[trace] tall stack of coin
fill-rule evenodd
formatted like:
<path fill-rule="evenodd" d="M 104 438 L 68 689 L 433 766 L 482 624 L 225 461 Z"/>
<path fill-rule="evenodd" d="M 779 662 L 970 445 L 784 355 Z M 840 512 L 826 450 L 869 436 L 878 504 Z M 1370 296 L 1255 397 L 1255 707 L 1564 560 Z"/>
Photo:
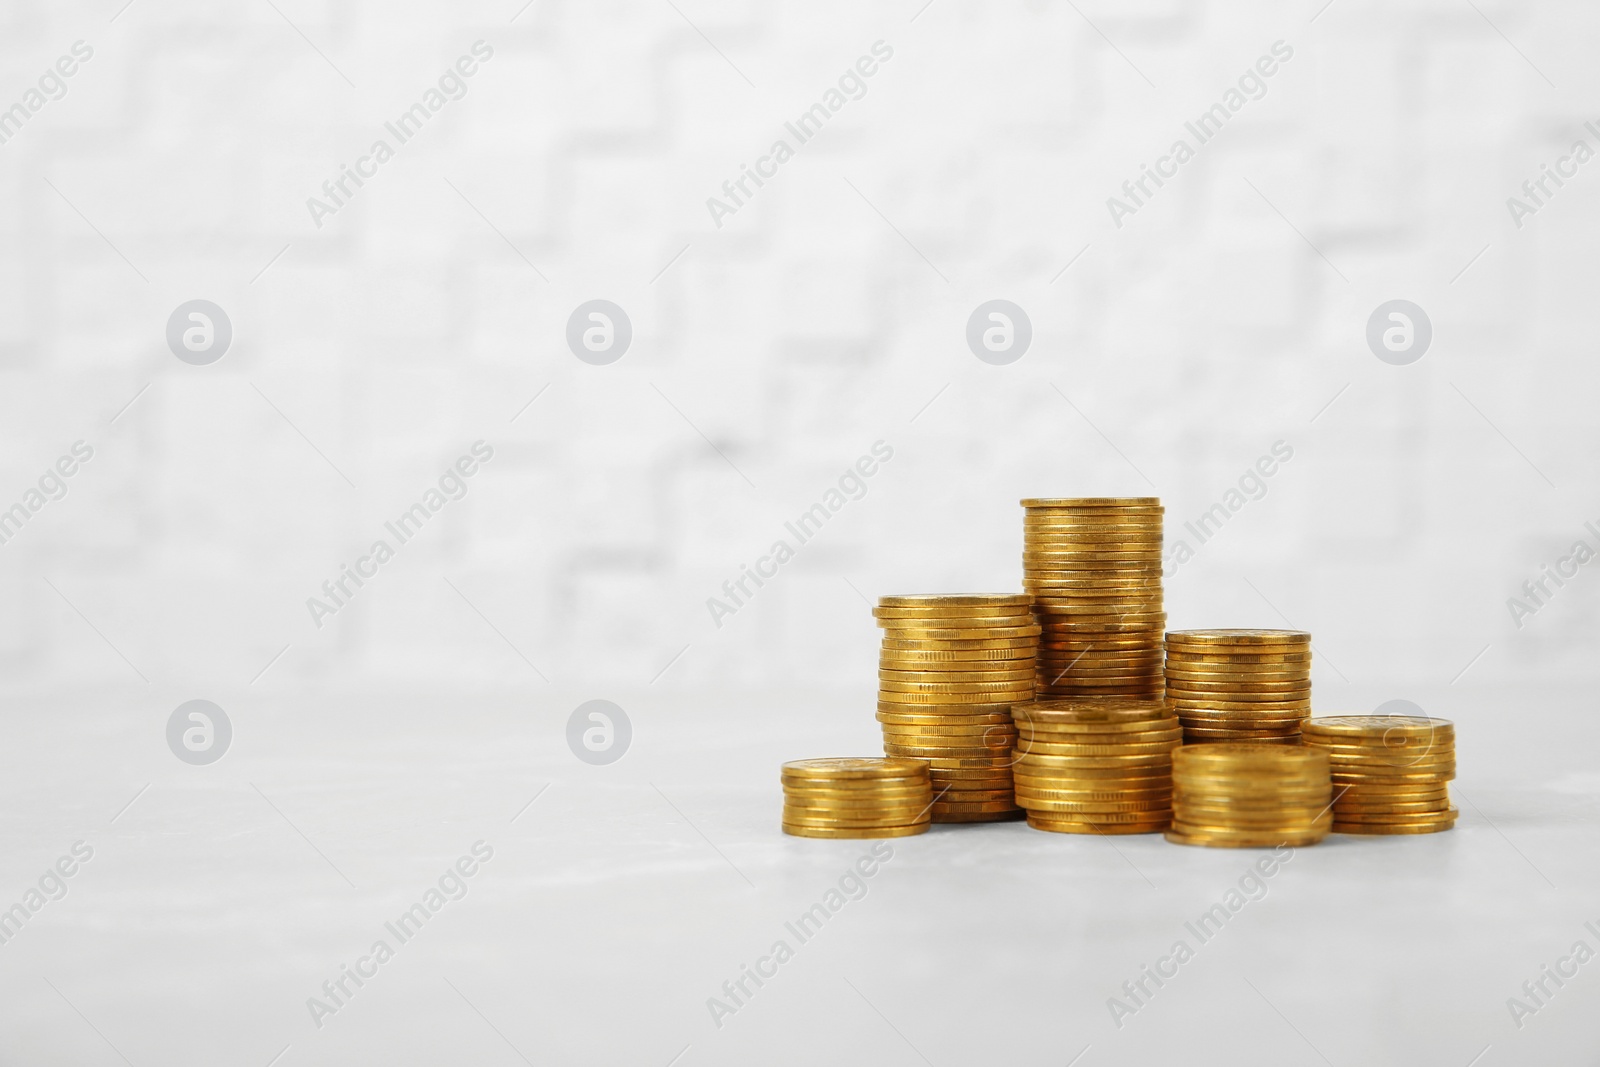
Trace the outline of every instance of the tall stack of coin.
<path fill-rule="evenodd" d="M 1330 771 L 1327 753 L 1315 748 L 1248 742 L 1184 746 L 1173 753 L 1173 822 L 1166 839 L 1175 843 L 1226 847 L 1254 847 L 1313 844 L 1325 838 L 1332 826 Z"/>
<path fill-rule="evenodd" d="M 929 827 L 932 790 L 925 761 L 889 758 L 826 758 L 786 762 L 780 771 L 784 794 L 782 829 L 787 834 L 818 838 L 875 838 L 908 836 L 925 832 Z"/>
<path fill-rule="evenodd" d="M 1014 777 L 1017 802 L 1026 809 L 1029 826 L 1057 832 L 1116 834 L 1146 833 L 1168 828 L 1172 815 L 1172 750 L 1182 744 L 1181 725 L 1164 702 L 1095 697 L 1016 705 L 1012 711 L 1019 729 Z"/>
<path fill-rule="evenodd" d="M 1034 610 L 1043 629 L 1039 649 L 1038 695 L 1042 698 L 1093 696 L 1159 698 L 1162 694 L 1162 635 L 1165 625 L 1161 588 L 1162 507 L 1157 497 L 1025 499 L 1023 586 L 1034 598 Z"/>
<path fill-rule="evenodd" d="M 1252 629 L 1179 630 L 1166 634 L 1166 695 L 1182 721 L 1186 743 L 1225 741 L 1259 741 L 1294 744 L 1299 741 L 1302 722 L 1310 715 L 1311 635 L 1300 631 Z"/>
<path fill-rule="evenodd" d="M 878 713 L 886 754 L 927 760 L 935 797 L 931 815 L 936 823 L 994 821 L 1020 816 L 1012 791 L 1011 759 L 1015 732 L 1009 706 L 1033 698 L 1036 648 L 1040 629 L 1030 612 L 1029 597 L 1017 594 L 883 596 L 873 613 L 885 631 L 880 657 Z"/>
<path fill-rule="evenodd" d="M 1328 752 L 1334 786 L 1333 831 L 1342 833 L 1382 835 L 1431 833 L 1453 828 L 1459 813 L 1450 803 L 1447 783 L 1455 777 L 1455 735 L 1452 721 L 1417 716 L 1363 715 L 1313 718 L 1303 725 L 1304 743 Z"/>

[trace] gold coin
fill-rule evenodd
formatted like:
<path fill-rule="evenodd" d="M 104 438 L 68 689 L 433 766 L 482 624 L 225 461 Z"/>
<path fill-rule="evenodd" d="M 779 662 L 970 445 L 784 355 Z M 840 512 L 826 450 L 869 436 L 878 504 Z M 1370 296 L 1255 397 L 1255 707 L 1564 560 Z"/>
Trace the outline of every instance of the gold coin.
<path fill-rule="evenodd" d="M 1002 603 L 973 603 L 957 604 L 947 603 L 879 604 L 871 609 L 874 617 L 882 619 L 963 616 L 983 617 L 1027 615 L 1031 605 L 1030 599 L 1024 594 L 1006 594 Z"/>
<path fill-rule="evenodd" d="M 1378 737 L 1362 739 L 1331 739 L 1326 735 L 1318 735 L 1310 726 L 1310 719 L 1306 726 L 1307 742 L 1328 751 L 1331 757 L 1337 758 L 1342 755 L 1358 755 L 1363 756 L 1386 755 L 1401 757 L 1439 753 L 1453 753 L 1455 749 L 1454 738 L 1431 737 L 1426 735 Z"/>
<path fill-rule="evenodd" d="M 1355 800 L 1362 800 L 1374 802 L 1420 800 L 1446 797 L 1448 793 L 1448 786 L 1442 783 L 1381 784 L 1381 783 L 1335 787 L 1340 796 Z"/>
<path fill-rule="evenodd" d="M 1025 498 L 1020 501 L 1022 507 L 1030 509 L 1123 509 L 1136 508 L 1158 511 L 1162 510 L 1160 497 L 1076 497 L 1074 498 Z"/>
<path fill-rule="evenodd" d="M 1326 837 L 1328 831 L 1322 830 L 1288 834 L 1256 834 L 1222 835 L 1203 833 L 1187 833 L 1172 828 L 1164 833 L 1165 840 L 1171 843 L 1211 847 L 1242 848 L 1271 848 L 1279 846 L 1302 847 L 1318 843 Z"/>
<path fill-rule="evenodd" d="M 1014 727 L 1007 724 L 993 724 L 980 728 L 963 727 L 959 728 L 930 727 L 926 725 L 908 726 L 900 724 L 879 724 L 884 737 L 907 743 L 927 743 L 944 745 L 997 743 L 1001 743 L 1009 747 L 1019 736 Z"/>
<path fill-rule="evenodd" d="M 869 815 L 892 814 L 914 816 L 932 802 L 933 792 L 927 791 L 921 794 L 907 794 L 882 798 L 822 796 L 787 794 L 783 797 L 786 807 L 822 814 L 837 813 L 841 814 L 860 813 Z"/>
<path fill-rule="evenodd" d="M 1181 729 L 1175 729 L 1167 719 L 1151 719 L 1141 721 L 1155 728 L 1145 731 L 1132 730 L 1098 733 L 1064 731 L 1057 728 L 1058 724 L 1046 723 L 1042 729 L 1035 728 L 1036 724 L 1024 719 L 1018 719 L 1018 742 L 1029 741 L 1052 745 L 1140 745 L 1159 744 L 1174 745 L 1182 740 Z M 1113 725 L 1134 725 L 1131 723 L 1087 723 L 1088 726 Z"/>
<path fill-rule="evenodd" d="M 931 791 L 930 781 L 923 775 L 915 779 L 893 780 L 849 779 L 832 782 L 826 780 L 785 778 L 782 783 L 786 797 L 807 797 L 869 800 L 875 802 L 894 799 L 912 799 Z"/>
<path fill-rule="evenodd" d="M 1008 726 L 1013 724 L 1009 715 L 1003 713 L 971 716 L 964 716 L 940 714 L 899 714 L 881 711 L 876 714 L 876 719 L 882 725 L 895 726 L 939 726 L 944 725 L 960 727 L 986 729 L 992 726 Z"/>
<path fill-rule="evenodd" d="M 971 652 L 983 650 L 1009 649 L 1026 651 L 1037 647 L 1037 636 L 1023 636 L 1019 637 L 941 640 L 904 639 L 886 634 L 879 645 L 882 652 L 941 653 Z"/>
<path fill-rule="evenodd" d="M 1024 816 L 1024 812 L 1020 808 L 1012 810 L 988 813 L 980 812 L 942 813 L 934 816 L 933 822 L 942 824 L 961 823 L 983 823 L 1019 820 Z"/>
<path fill-rule="evenodd" d="M 1197 630 L 1170 631 L 1167 635 L 1168 644 L 1188 648 L 1214 648 L 1218 646 L 1289 646 L 1310 645 L 1311 635 L 1303 631 L 1271 629 L 1203 629 Z"/>
<path fill-rule="evenodd" d="M 986 607 L 1027 606 L 1030 600 L 1026 596 L 1012 593 L 995 593 L 991 594 L 919 594 L 879 596 L 878 607 Z"/>
<path fill-rule="evenodd" d="M 995 801 L 944 801 L 936 802 L 933 807 L 933 814 L 996 812 L 1015 810 L 1018 806 L 1010 799 Z"/>
<path fill-rule="evenodd" d="M 1341 738 L 1349 737 L 1364 738 L 1370 736 L 1437 736 L 1443 734 L 1454 735 L 1454 722 L 1445 719 L 1411 716 L 1363 715 L 1317 717 L 1311 725 L 1320 733 Z"/>
<path fill-rule="evenodd" d="M 879 669 L 906 672 L 966 672 L 973 671 L 1034 669 L 1037 663 L 1036 657 L 1030 649 L 1025 655 L 999 657 L 934 659 L 918 656 L 893 655 L 879 654 Z"/>
<path fill-rule="evenodd" d="M 1170 801 L 1173 795 L 1170 781 L 1166 779 L 1136 779 L 1127 784 L 1116 781 L 1097 780 L 1086 783 L 1063 780 L 1046 785 L 1027 782 L 1014 786 L 1014 792 L 1019 796 L 1025 795 L 1043 800 L 1085 803 L 1119 802 L 1134 803 L 1153 803 Z"/>
<path fill-rule="evenodd" d="M 1017 787 L 1065 788 L 1076 783 L 1080 788 L 1098 788 L 1109 782 L 1125 782 L 1131 787 L 1141 781 L 1171 782 L 1170 766 L 1164 763 L 1129 767 L 1064 767 L 1039 764 L 1023 756 L 1013 768 L 1013 781 Z"/>
<path fill-rule="evenodd" d="M 829 828 L 802 826 L 783 825 L 782 829 L 784 833 L 796 836 L 819 838 L 888 838 L 910 836 L 927 832 L 930 823 L 924 822 L 907 826 L 868 828 Z"/>
<path fill-rule="evenodd" d="M 785 826 L 815 828 L 876 828 L 926 824 L 931 817 L 931 813 L 925 813 L 919 817 L 903 816 L 892 816 L 881 818 L 864 818 L 842 817 L 832 818 L 816 817 L 785 807 L 780 823 Z"/>
<path fill-rule="evenodd" d="M 1334 810 L 1336 819 L 1352 815 L 1386 813 L 1405 814 L 1434 812 L 1440 813 L 1450 810 L 1450 803 L 1446 797 L 1435 800 L 1381 804 L 1370 804 L 1336 800 L 1334 804 Z"/>
<path fill-rule="evenodd" d="M 1340 822 L 1400 825 L 1436 821 L 1442 817 L 1447 816 L 1453 819 L 1459 816 L 1459 809 L 1451 807 L 1442 811 L 1406 812 L 1377 812 L 1336 810 L 1335 815 Z"/>
<path fill-rule="evenodd" d="M 1017 754 L 1073 756 L 1151 755 L 1161 753 L 1168 754 L 1182 743 L 1181 738 L 1177 737 L 1153 741 L 1130 742 L 1121 740 L 1105 743 L 1054 740 L 1035 736 L 1027 737 L 1019 736 L 1016 741 Z"/>
<path fill-rule="evenodd" d="M 926 627 L 897 626 L 885 631 L 885 646 L 891 640 L 898 642 L 912 641 L 923 642 L 958 642 L 1006 640 L 1037 637 L 1043 630 L 1036 623 L 1026 625 L 959 627 L 930 626 Z"/>
<path fill-rule="evenodd" d="M 1267 715 L 1273 712 L 1299 712 L 1303 718 L 1310 710 L 1310 701 L 1305 699 L 1286 701 L 1251 701 L 1196 699 L 1169 693 L 1168 699 L 1181 718 L 1187 711 L 1202 712 L 1249 712 Z"/>
<path fill-rule="evenodd" d="M 1268 675 L 1257 673 L 1243 673 L 1202 675 L 1176 669 L 1169 663 L 1164 665 L 1164 672 L 1170 684 L 1209 693 L 1232 691 L 1252 691 L 1259 692 L 1271 689 L 1298 688 L 1310 689 L 1311 684 L 1309 672 L 1299 672 L 1276 675 Z"/>
<path fill-rule="evenodd" d="M 1241 668 L 1288 669 L 1312 662 L 1312 653 L 1308 646 L 1302 650 L 1268 651 L 1194 651 L 1177 647 L 1167 647 L 1168 660 L 1176 665 L 1204 669 L 1212 668 L 1219 669 Z"/>
<path fill-rule="evenodd" d="M 994 669 L 990 670 L 929 672 L 885 669 L 880 667 L 879 674 L 880 682 L 889 682 L 901 684 L 921 684 L 928 681 L 937 684 L 971 684 L 1006 683 L 1031 680 L 1037 671 L 1030 665 L 1026 667 L 1007 670 Z"/>
<path fill-rule="evenodd" d="M 1297 772 L 1307 770 L 1320 774 L 1327 765 L 1326 754 L 1316 749 L 1303 748 L 1292 751 L 1266 750 L 1247 744 L 1215 745 L 1182 754 L 1182 765 L 1199 773 L 1207 773 L 1213 770 L 1231 770 L 1243 767 Z"/>
<path fill-rule="evenodd" d="M 1423 823 L 1399 825 L 1362 824 L 1335 821 L 1332 832 L 1347 834 L 1370 835 L 1398 835 L 1421 834 L 1446 831 L 1452 829 L 1456 822 L 1455 817 L 1447 817 L 1432 823 Z"/>
<path fill-rule="evenodd" d="M 977 714 L 995 711 L 1007 713 L 1012 705 L 1032 699 L 1031 693 L 1022 696 L 999 694 L 973 694 L 968 701 L 964 701 L 958 696 L 947 694 L 914 694 L 880 691 L 878 698 L 878 710 L 893 712 L 916 709 L 949 708 L 955 714 Z"/>
<path fill-rule="evenodd" d="M 1020 679 L 991 682 L 905 682 L 880 680 L 879 685 L 880 698 L 893 701 L 901 697 L 886 694 L 910 694 L 964 696 L 985 696 L 998 701 L 1030 695 L 1033 687 L 1031 674 Z"/>
<path fill-rule="evenodd" d="M 928 765 L 916 760 L 869 757 L 840 757 L 804 759 L 784 763 L 781 769 L 784 777 L 806 779 L 842 779 L 921 778 L 925 776 Z"/>

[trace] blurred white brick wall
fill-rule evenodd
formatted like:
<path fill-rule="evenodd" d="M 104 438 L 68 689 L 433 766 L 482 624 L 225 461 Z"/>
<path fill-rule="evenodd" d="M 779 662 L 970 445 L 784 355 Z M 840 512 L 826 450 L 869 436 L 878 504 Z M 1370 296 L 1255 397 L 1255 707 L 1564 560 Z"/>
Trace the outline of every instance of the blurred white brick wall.
<path fill-rule="evenodd" d="M 287 644 L 260 684 L 544 685 L 508 642 L 555 683 L 623 687 L 684 685 L 869 685 L 876 634 L 859 593 L 1017 588 L 1021 496 L 1159 492 L 1174 537 L 1280 438 L 1295 457 L 1167 586 L 1173 626 L 1283 623 L 1310 628 L 1335 666 L 1327 686 L 1447 682 L 1487 645 L 1472 681 L 1592 676 L 1600 577 L 1586 569 L 1519 631 L 1504 601 L 1600 517 L 1594 347 L 1600 164 L 1588 166 L 1518 231 L 1504 201 L 1600 117 L 1591 53 L 1600 11 L 1572 0 L 1539 6 L 1414 2 L 969 4 L 545 3 L 268 5 L 101 0 L 0 9 L 0 106 L 8 106 L 80 38 L 95 55 L 0 151 L 0 506 L 9 506 L 79 438 L 96 457 L 0 551 L 0 685 L 17 694 L 82 684 L 244 687 Z M 479 438 L 496 457 L 336 618 L 316 630 L 304 603 Z M 746 608 L 714 629 L 704 603 L 881 438 L 895 457 Z M 304 203 L 481 37 L 495 58 L 320 231 Z M 1280 38 L 1295 54 L 1241 113 L 1120 230 L 1104 204 Z M 704 205 L 880 39 L 895 53 L 842 112 L 719 230 Z M 1422 304 L 1434 323 L 1433 349 L 1411 367 L 1380 364 L 1363 342 L 1371 310 L 1397 296 Z M 567 315 L 596 296 L 622 304 L 635 327 L 631 350 L 612 366 L 583 365 L 564 346 Z M 167 315 L 194 297 L 226 308 L 236 337 L 222 362 L 189 367 L 165 348 Z M 966 317 L 997 296 L 1027 309 L 1035 340 L 1020 363 L 988 367 L 965 348 Z"/>

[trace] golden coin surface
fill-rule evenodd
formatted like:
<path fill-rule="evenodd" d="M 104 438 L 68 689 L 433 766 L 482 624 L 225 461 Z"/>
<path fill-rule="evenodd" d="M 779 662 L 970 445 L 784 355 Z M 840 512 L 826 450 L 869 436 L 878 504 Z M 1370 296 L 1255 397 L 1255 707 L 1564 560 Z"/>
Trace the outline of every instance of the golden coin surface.
<path fill-rule="evenodd" d="M 1387 825 L 1335 822 L 1333 832 L 1345 834 L 1367 835 L 1371 836 L 1421 834 L 1446 831 L 1454 828 L 1456 820 L 1453 816 L 1431 823 L 1422 823 L 1403 825 Z"/>
<path fill-rule="evenodd" d="M 1125 756 L 1168 754 L 1183 742 L 1177 737 L 1147 742 L 1127 742 L 1119 741 L 1103 743 L 1051 740 L 1038 737 L 1019 737 L 1014 741 L 1018 755 L 1097 756 Z"/>
<path fill-rule="evenodd" d="M 968 812 L 997 812 L 1014 810 L 1019 806 L 1009 799 L 994 801 L 939 801 L 934 804 L 932 813 L 937 814 Z"/>
<path fill-rule="evenodd" d="M 925 824 L 929 821 L 931 814 L 925 814 L 918 818 L 905 817 L 877 818 L 858 818 L 844 817 L 832 818 L 814 817 L 786 808 L 782 814 L 781 825 L 793 827 L 851 829 L 894 827 Z"/>
<path fill-rule="evenodd" d="M 782 765 L 782 773 L 787 777 L 810 779 L 817 778 L 826 779 L 833 778 L 850 779 L 873 778 L 919 778 L 926 775 L 927 765 L 917 760 L 870 757 L 836 757 L 805 759 L 787 762 Z"/>
<path fill-rule="evenodd" d="M 1459 809 L 1452 807 L 1442 811 L 1406 812 L 1362 812 L 1336 810 L 1335 816 L 1340 822 L 1363 823 L 1407 824 L 1434 821 L 1444 816 L 1454 818 L 1459 816 Z"/>
<path fill-rule="evenodd" d="M 1233 770 L 1241 767 L 1270 769 L 1274 771 L 1309 771 L 1320 774 L 1327 766 L 1326 754 L 1314 749 L 1306 748 L 1290 752 L 1279 750 L 1264 750 L 1248 744 L 1209 746 L 1181 756 L 1181 765 L 1198 773 L 1208 773 L 1212 770 Z"/>
<path fill-rule="evenodd" d="M 1043 631 L 1037 623 L 1027 625 L 983 627 L 964 627 L 952 628 L 939 626 L 921 627 L 898 627 L 886 631 L 885 646 L 892 640 L 898 643 L 913 641 L 924 643 L 931 642 L 959 642 L 1007 640 L 1036 637 Z"/>
<path fill-rule="evenodd" d="M 894 712 L 904 709 L 950 708 L 955 714 L 972 714 L 978 712 L 965 709 L 982 709 L 986 712 L 993 710 L 1007 713 L 1014 704 L 1031 700 L 1034 694 L 1024 690 L 1020 696 L 1015 694 L 973 694 L 966 700 L 955 694 L 920 694 L 880 691 L 878 695 L 878 710 Z"/>
<path fill-rule="evenodd" d="M 907 724 L 880 723 L 885 733 L 893 733 L 897 735 L 931 737 L 944 736 L 964 738 L 999 736 L 1016 737 L 1017 732 L 1013 723 L 1007 721 L 978 723 L 974 724 L 939 721 Z"/>
<path fill-rule="evenodd" d="M 1169 631 L 1167 637 L 1169 646 L 1187 648 L 1243 645 L 1250 646 L 1309 645 L 1312 637 L 1308 632 L 1291 630 L 1239 628 L 1235 629 L 1212 629 Z"/>
<path fill-rule="evenodd" d="M 960 652 L 1002 649 L 1029 650 L 1037 647 L 1037 635 L 1006 638 L 990 638 L 941 640 L 903 639 L 886 634 L 879 645 L 882 652 L 904 652 L 927 653 Z"/>
<path fill-rule="evenodd" d="M 1446 797 L 1435 800 L 1408 802 L 1398 802 L 1381 805 L 1340 801 L 1335 801 L 1334 810 L 1336 819 L 1365 814 L 1379 814 L 1383 813 L 1402 814 L 1441 813 L 1451 810 L 1450 802 Z"/>
<path fill-rule="evenodd" d="M 969 604 L 931 603 L 885 605 L 881 603 L 871 609 L 872 614 L 878 619 L 897 619 L 904 618 L 917 619 L 929 617 L 939 618 L 953 616 L 982 618 L 1027 616 L 1032 602 L 1025 594 L 1008 595 L 1004 603 L 992 604 L 973 603 Z"/>
<path fill-rule="evenodd" d="M 1398 785 L 1382 784 L 1336 786 L 1336 792 L 1342 797 L 1352 801 L 1363 800 L 1375 802 L 1422 800 L 1448 796 L 1448 786 L 1443 783 L 1403 783 Z"/>
<path fill-rule="evenodd" d="M 1115 782 L 1108 785 L 1095 783 L 1083 784 L 1067 781 L 1049 785 L 1022 784 L 1015 787 L 1015 794 L 1043 800 L 1084 803 L 1170 803 L 1172 796 L 1171 784 L 1163 780 L 1147 780 L 1151 784 L 1130 786 Z"/>
<path fill-rule="evenodd" d="M 1133 740 L 1156 740 L 1166 736 L 1180 736 L 1182 727 L 1179 719 L 1169 712 L 1151 718 L 1123 721 L 1062 721 L 1057 719 L 1029 717 L 1026 713 L 1014 716 L 1019 729 L 1024 733 L 1047 739 L 1054 738 L 1065 740 L 1080 738 L 1093 742 L 1112 737 Z M 1016 705 L 1024 709 L 1029 705 Z"/>
<path fill-rule="evenodd" d="M 881 607 L 1006 606 L 1027 606 L 1029 600 L 1026 596 L 1013 593 L 988 593 L 984 594 L 916 594 L 879 596 L 877 604 Z"/>
<path fill-rule="evenodd" d="M 838 795 L 818 795 L 787 792 L 783 799 L 786 806 L 810 810 L 820 813 L 835 812 L 845 813 L 856 812 L 878 813 L 883 812 L 908 812 L 914 815 L 932 801 L 934 794 L 932 790 L 926 790 L 920 793 L 906 793 L 879 797 Z"/>
<path fill-rule="evenodd" d="M 1312 724 L 1317 730 L 1331 735 L 1363 737 L 1374 735 L 1396 734 L 1408 736 L 1425 736 L 1443 733 L 1454 734 L 1454 722 L 1446 719 L 1412 716 L 1361 715 L 1322 716 L 1313 720 Z"/>
<path fill-rule="evenodd" d="M 1258 667 L 1291 666 L 1312 662 L 1314 654 L 1310 644 L 1275 646 L 1263 645 L 1227 646 L 1182 646 L 1182 637 L 1173 642 L 1172 635 L 1178 631 L 1171 631 L 1163 635 L 1169 657 L 1176 663 L 1194 665 L 1198 667 L 1213 666 L 1225 667 L 1230 666 Z"/>
<path fill-rule="evenodd" d="M 902 684 L 969 684 L 1002 683 L 1031 680 L 1036 673 L 1035 666 L 1029 666 L 1004 670 L 999 669 L 968 671 L 950 671 L 928 672 L 912 670 L 899 670 L 880 668 L 878 673 L 880 682 L 892 682 Z"/>
<path fill-rule="evenodd" d="M 1034 671 L 1038 663 L 1036 658 L 1030 651 L 1029 655 L 1000 658 L 969 658 L 942 660 L 879 655 L 879 669 L 904 673 L 921 673 L 941 676 L 948 673 L 963 673 L 997 671 L 1005 672 L 1021 670 Z"/>
<path fill-rule="evenodd" d="M 895 726 L 931 726 L 946 725 L 984 730 L 992 726 L 1004 726 L 1012 723 L 1009 715 L 1004 713 L 964 716 L 941 714 L 902 714 L 880 711 L 875 714 L 880 725 Z"/>
<path fill-rule="evenodd" d="M 929 821 L 907 826 L 850 829 L 814 827 L 783 824 L 781 828 L 785 834 L 803 837 L 844 839 L 851 838 L 867 839 L 911 836 L 927 832 L 930 825 Z"/>

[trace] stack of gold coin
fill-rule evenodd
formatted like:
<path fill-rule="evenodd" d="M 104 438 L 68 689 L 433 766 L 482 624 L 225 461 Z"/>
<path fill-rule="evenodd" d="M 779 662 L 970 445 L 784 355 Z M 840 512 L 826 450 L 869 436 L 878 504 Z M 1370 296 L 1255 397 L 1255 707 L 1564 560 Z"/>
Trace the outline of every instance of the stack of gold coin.
<path fill-rule="evenodd" d="M 1247 629 L 1179 630 L 1166 634 L 1166 695 L 1182 721 L 1187 743 L 1223 741 L 1257 741 L 1298 744 L 1302 723 L 1310 714 L 1311 635 L 1299 631 Z"/>
<path fill-rule="evenodd" d="M 782 765 L 781 776 L 784 793 L 782 830 L 791 835 L 819 838 L 875 838 L 908 836 L 925 832 L 929 828 L 932 793 L 927 764 L 921 760 L 897 758 L 824 758 L 793 761 Z"/>
<path fill-rule="evenodd" d="M 1030 611 L 1029 596 L 1016 594 L 882 596 L 873 614 L 885 632 L 880 655 L 878 714 L 887 754 L 927 760 L 935 795 L 932 815 L 935 822 L 994 821 L 1021 816 L 1012 794 L 1011 761 L 1015 730 L 1009 706 L 1033 698 L 1036 645 L 1040 630 Z"/>
<path fill-rule="evenodd" d="M 1175 843 L 1221 847 L 1307 846 L 1322 840 L 1332 829 L 1332 789 L 1327 753 L 1317 748 L 1248 742 L 1188 745 L 1173 752 L 1173 822 L 1165 838 Z"/>
<path fill-rule="evenodd" d="M 1431 833 L 1453 828 L 1459 813 L 1450 803 L 1447 783 L 1455 777 L 1455 735 L 1452 721 L 1418 716 L 1359 715 L 1313 718 L 1303 725 L 1303 743 L 1328 752 L 1334 788 L 1333 831 L 1342 833 L 1382 835 Z"/>
<path fill-rule="evenodd" d="M 1164 702 L 1103 698 L 1081 698 L 1019 705 L 1012 709 L 1019 731 L 1016 762 L 1013 768 L 1017 800 L 1027 811 L 1028 825 L 1044 830 L 1074 833 L 1127 834 L 1166 830 L 1172 818 L 1172 753 L 1182 742 L 1181 726 Z"/>
<path fill-rule="evenodd" d="M 1039 650 L 1038 694 L 1042 698 L 1089 696 L 1162 697 L 1162 635 L 1165 625 L 1161 588 L 1162 507 L 1157 497 L 1122 498 L 1025 499 L 1023 586 L 1034 598 L 1034 609 L 1042 628 Z"/>

